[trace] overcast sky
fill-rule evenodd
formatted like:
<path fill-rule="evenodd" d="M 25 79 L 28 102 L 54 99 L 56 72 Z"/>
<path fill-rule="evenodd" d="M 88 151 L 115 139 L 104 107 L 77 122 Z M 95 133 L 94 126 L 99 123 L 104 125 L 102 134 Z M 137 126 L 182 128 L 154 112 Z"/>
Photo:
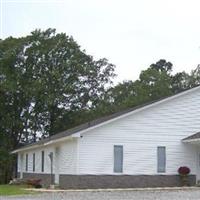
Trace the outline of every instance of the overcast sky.
<path fill-rule="evenodd" d="M 49 0 L 0 0 L 1 4 L 0 15 L 1 31 L 0 29 L 1 38 L 5 38 L 12 35 L 16 37 L 26 35 L 36 28 L 46 29 L 50 27 L 56 28 L 58 32 L 65 32 L 69 35 L 72 35 L 75 39 L 87 53 L 92 55 L 96 58 L 107 57 L 111 63 L 116 64 L 117 81 L 137 79 L 141 70 L 146 69 L 150 64 L 155 62 L 162 58 L 173 63 L 175 72 L 184 70 L 188 72 L 196 67 L 200 62 L 200 0 L 59 0 L 55 1 Z"/>

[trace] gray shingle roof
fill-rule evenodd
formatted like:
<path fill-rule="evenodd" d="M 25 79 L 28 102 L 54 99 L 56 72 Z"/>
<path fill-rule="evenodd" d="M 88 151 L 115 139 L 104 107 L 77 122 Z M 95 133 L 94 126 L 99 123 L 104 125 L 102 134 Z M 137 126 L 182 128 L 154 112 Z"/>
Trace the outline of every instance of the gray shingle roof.
<path fill-rule="evenodd" d="M 23 146 L 17 149 L 23 149 L 23 148 L 35 145 L 39 145 L 47 143 L 47 142 L 62 138 L 68 136 L 69 136 L 78 132 L 97 125 L 107 121 L 115 118 L 133 111 L 151 104 L 155 102 L 157 102 L 161 100 L 162 99 L 158 100 L 148 103 L 138 106 L 131 108 L 115 113 L 114 113 L 110 115 L 93 120 L 75 127 L 58 133 L 54 135 L 47 137 L 49 138 L 42 139 L 39 141 L 29 144 Z M 161 98 L 164 99 L 166 98 Z"/>
<path fill-rule="evenodd" d="M 93 120 L 75 127 L 67 130 L 65 131 L 60 132 L 54 135 L 47 137 L 49 138 L 42 139 L 39 141 L 29 144 L 27 144 L 17 149 L 18 150 L 28 147 L 32 147 L 31 146 L 44 144 L 51 141 L 69 136 L 78 132 L 97 125 L 107 121 L 115 118 L 133 111 L 146 106 L 149 105 L 154 104 L 152 103 L 158 102 L 164 99 L 166 99 L 166 97 L 155 101 L 154 101 L 131 108 L 118 112 L 114 113 L 110 115 Z"/>
<path fill-rule="evenodd" d="M 183 139 L 183 141 L 195 139 L 200 139 L 200 132 L 198 132 L 190 136 Z"/>
<path fill-rule="evenodd" d="M 46 143 L 50 141 L 51 141 L 69 136 L 80 131 L 87 129 L 102 123 L 112 119 L 116 118 L 120 116 L 136 110 L 152 104 L 168 98 L 174 96 L 175 96 L 188 90 L 194 89 L 194 88 L 190 88 L 190 89 L 185 90 L 177 94 L 172 95 L 167 97 L 162 98 L 158 100 L 152 101 L 148 103 L 147 103 L 124 110 L 110 115 L 96 119 L 86 123 L 80 125 L 62 132 L 58 133 L 47 138 L 46 138 L 34 143 L 26 145 L 22 147 L 17 149 L 18 150 L 27 147 L 35 145 L 38 145 Z M 200 86 L 196 86 L 195 88 L 197 87 L 199 87 Z"/>

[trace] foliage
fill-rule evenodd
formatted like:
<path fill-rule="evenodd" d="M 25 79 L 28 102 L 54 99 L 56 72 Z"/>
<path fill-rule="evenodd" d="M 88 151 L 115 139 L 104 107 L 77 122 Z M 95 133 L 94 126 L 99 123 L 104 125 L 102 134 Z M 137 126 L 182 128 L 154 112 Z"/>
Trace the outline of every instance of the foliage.
<path fill-rule="evenodd" d="M 173 77 L 172 75 L 172 89 L 173 93 L 177 93 L 190 88 L 192 87 L 191 82 L 191 76 L 185 72 L 183 71 L 184 72 L 180 72 L 176 73 Z M 198 85 L 197 83 L 196 85 Z M 194 85 L 195 87 L 195 84 Z"/>
<path fill-rule="evenodd" d="M 188 175 L 190 173 L 190 169 L 186 166 L 181 166 L 183 167 L 179 167 L 178 172 L 180 175 Z"/>
<path fill-rule="evenodd" d="M 178 173 L 179 173 L 182 186 L 189 186 L 190 185 L 189 181 L 189 177 L 188 176 L 190 172 L 190 168 L 189 168 L 186 166 L 182 166 L 178 169 Z"/>
<path fill-rule="evenodd" d="M 200 84 L 200 66 L 199 66 L 189 74 L 185 72 L 179 72 L 173 75 L 172 72 L 173 67 L 172 63 L 162 59 L 155 63 L 156 64 L 151 64 L 147 69 L 141 72 L 138 80 L 134 81 L 125 81 L 111 88 L 105 93 L 104 98 L 101 105 L 104 109 L 107 108 L 108 113 L 110 113 L 139 105 L 156 100 L 172 95 L 191 88 L 196 86 Z"/>
<path fill-rule="evenodd" d="M 28 185 L 32 186 L 36 188 L 41 188 L 42 187 L 41 183 L 41 179 L 29 179 L 26 181 L 27 185 Z"/>
<path fill-rule="evenodd" d="M 86 54 L 79 46 L 72 37 L 67 36 L 63 33 L 57 34 L 54 29 L 49 29 L 45 31 L 36 30 L 29 35 L 23 38 L 14 38 L 10 37 L 0 41 L 0 125 L 0 135 L 2 142 L 1 148 L 4 153 L 1 154 L 2 157 L 0 161 L 4 164 L 0 166 L 0 174 L 10 174 L 5 180 L 9 181 L 11 174 L 6 169 L 14 164 L 8 164 L 12 159 L 8 152 L 18 147 L 23 144 L 35 141 L 40 137 L 46 137 L 56 133 L 61 130 L 69 128 L 74 124 L 78 117 L 73 113 L 85 112 L 96 107 L 102 96 L 106 87 L 112 83 L 111 79 L 115 76 L 114 71 L 114 65 L 109 63 L 105 58 L 98 60 L 94 60 L 92 56 Z"/>
<path fill-rule="evenodd" d="M 1 42 L 0 50 L 1 54 L 1 82 L 4 107 L 6 111 L 10 111 L 6 118 L 7 123 L 5 128 L 9 133 L 13 134 L 14 141 L 14 145 L 17 145 L 19 141 L 27 142 L 35 139 L 38 132 L 42 132 L 43 136 L 47 136 L 50 134 L 54 134 L 59 131 L 64 119 L 63 118 L 66 113 L 73 112 L 79 110 L 86 110 L 95 107 L 100 97 L 105 89 L 105 85 L 111 83 L 110 78 L 114 77 L 114 66 L 108 63 L 106 59 L 101 59 L 95 62 L 92 57 L 81 51 L 79 47 L 72 37 L 69 37 L 64 34 L 56 34 L 54 29 L 49 29 L 43 32 L 36 30 L 31 35 L 24 38 L 17 39 L 9 38 Z"/>
<path fill-rule="evenodd" d="M 150 67 L 150 68 L 144 71 L 140 74 L 140 80 L 141 86 L 144 91 L 144 95 L 148 98 L 152 100 L 162 98 L 160 97 L 168 96 L 172 94 L 171 87 L 171 79 L 167 71 L 160 71 L 159 69 L 153 68 Z"/>
<path fill-rule="evenodd" d="M 191 87 L 193 87 L 200 84 L 200 64 L 199 64 L 196 69 L 195 69 L 191 71 L 190 82 Z"/>

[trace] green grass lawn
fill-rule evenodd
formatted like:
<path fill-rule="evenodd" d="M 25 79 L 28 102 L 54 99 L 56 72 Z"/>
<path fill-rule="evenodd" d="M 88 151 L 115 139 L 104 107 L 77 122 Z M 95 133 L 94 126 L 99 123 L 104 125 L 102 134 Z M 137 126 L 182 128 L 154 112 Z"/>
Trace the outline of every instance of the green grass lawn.
<path fill-rule="evenodd" d="M 27 186 L 23 186 L 9 185 L 0 185 L 0 196 L 3 196 L 16 195 L 32 194 L 36 193 L 34 192 L 25 190 L 23 189 L 27 188 Z"/>

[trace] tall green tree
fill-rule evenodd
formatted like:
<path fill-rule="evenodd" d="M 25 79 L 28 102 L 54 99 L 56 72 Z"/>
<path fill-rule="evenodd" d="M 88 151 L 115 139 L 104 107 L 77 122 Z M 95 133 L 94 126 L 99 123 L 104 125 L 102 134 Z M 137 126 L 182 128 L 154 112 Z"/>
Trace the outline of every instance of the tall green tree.
<path fill-rule="evenodd" d="M 191 82 L 191 76 L 185 72 L 183 71 L 184 72 L 179 72 L 172 76 L 172 87 L 173 93 L 177 93 L 190 88 L 192 87 Z"/>
<path fill-rule="evenodd" d="M 5 142 L 0 151 L 4 151 L 8 152 L 17 147 L 23 143 L 28 143 L 37 140 L 37 136 L 44 137 L 54 134 L 61 130 L 68 128 L 80 121 L 78 115 L 74 115 L 74 113 L 82 112 L 85 113 L 97 106 L 106 88 L 111 82 L 112 78 L 115 76 L 114 71 L 114 65 L 109 63 L 105 58 L 98 60 L 94 60 L 92 56 L 86 54 L 72 38 L 63 33 L 58 33 L 53 29 L 49 29 L 45 31 L 36 30 L 26 37 L 18 38 L 14 38 L 10 37 L 0 41 L 0 111 L 0 136 L 3 137 Z M 10 158 L 3 157 L 8 161 Z M 1 162 L 4 159 L 0 156 Z"/>
<path fill-rule="evenodd" d="M 200 63 L 195 69 L 191 71 L 189 85 L 190 83 L 190 87 L 194 87 L 198 85 L 200 85 Z"/>
<path fill-rule="evenodd" d="M 163 59 L 160 60 L 154 64 L 150 65 L 150 67 L 146 70 L 142 71 L 140 75 L 140 82 L 144 91 L 144 94 L 142 95 L 146 96 L 146 98 L 151 100 L 158 99 L 162 97 L 168 96 L 172 94 L 171 87 L 171 78 L 172 64 Z"/>
<path fill-rule="evenodd" d="M 138 80 L 134 81 L 125 81 L 121 83 L 110 89 L 106 92 L 104 106 L 110 107 L 113 111 L 117 111 L 122 109 L 136 106 L 147 102 L 165 97 L 173 94 L 172 85 L 172 77 L 171 73 L 172 69 L 172 63 L 162 59 L 155 63 L 156 64 L 152 64 L 146 69 L 141 72 Z"/>
<path fill-rule="evenodd" d="M 67 36 L 63 33 L 57 35 L 54 29 L 50 29 L 43 31 L 37 30 L 27 37 L 17 39 L 9 38 L 0 43 L 1 59 L 1 86 L 4 98 L 3 106 L 7 112 L 10 108 L 10 114 L 14 119 L 12 123 L 15 123 L 17 127 L 14 127 L 13 130 L 8 130 L 15 136 L 16 142 L 21 132 L 20 139 L 30 140 L 30 138 L 38 133 L 42 133 L 43 135 L 54 134 L 61 129 L 71 125 L 66 124 L 65 127 L 60 127 L 67 113 L 94 108 L 98 103 L 101 96 L 105 91 L 105 86 L 111 83 L 111 78 L 114 77 L 114 65 L 110 64 L 106 59 L 101 59 L 96 61 L 90 56 L 85 53 L 72 38 Z M 12 127 L 9 123 L 7 127 Z"/>

